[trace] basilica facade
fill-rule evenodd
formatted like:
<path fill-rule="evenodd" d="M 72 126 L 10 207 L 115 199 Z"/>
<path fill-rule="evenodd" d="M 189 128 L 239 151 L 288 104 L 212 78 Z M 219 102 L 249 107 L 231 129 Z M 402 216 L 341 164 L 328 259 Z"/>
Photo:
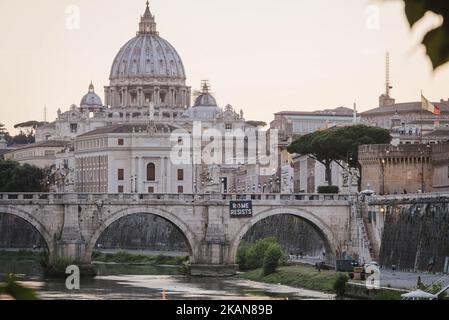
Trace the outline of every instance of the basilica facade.
<path fill-rule="evenodd" d="M 176 165 L 170 160 L 170 153 L 173 143 L 170 138 L 174 131 L 181 130 L 192 132 L 195 123 L 200 123 L 202 130 L 215 129 L 223 133 L 254 128 L 247 124 L 242 111 L 237 111 L 230 105 L 221 108 L 210 92 L 209 82 L 203 82 L 192 104 L 192 90 L 186 83 L 187 77 L 183 63 L 175 48 L 158 34 L 156 21 L 147 1 L 145 13 L 141 16 L 137 34 L 122 46 L 113 61 L 109 77 L 109 85 L 104 87 L 104 101 L 97 93 L 92 83 L 88 86 L 88 91 L 82 98 L 79 106 L 73 105 L 66 111 L 58 110 L 56 120 L 42 125 L 36 129 L 36 143 L 52 141 L 64 142 L 66 147 L 55 155 L 55 192 L 163 193 L 231 192 L 236 190 L 235 174 L 245 161 L 228 164 L 206 165 L 201 163 Z"/>

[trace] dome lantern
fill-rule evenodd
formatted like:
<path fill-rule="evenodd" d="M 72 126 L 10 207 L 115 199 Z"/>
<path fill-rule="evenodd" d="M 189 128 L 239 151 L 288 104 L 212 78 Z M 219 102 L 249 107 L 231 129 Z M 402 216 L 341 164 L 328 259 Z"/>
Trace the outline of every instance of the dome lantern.
<path fill-rule="evenodd" d="M 136 34 L 153 34 L 158 35 L 156 21 L 155 23 L 155 18 L 151 13 L 149 6 L 149 1 L 147 1 L 146 4 L 146 9 L 143 16 L 141 18 L 139 25 L 139 32 Z"/>

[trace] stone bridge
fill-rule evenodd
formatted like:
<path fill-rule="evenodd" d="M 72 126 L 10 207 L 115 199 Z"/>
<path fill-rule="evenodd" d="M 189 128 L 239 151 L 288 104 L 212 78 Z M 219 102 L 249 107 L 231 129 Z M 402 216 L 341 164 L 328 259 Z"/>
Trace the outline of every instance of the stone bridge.
<path fill-rule="evenodd" d="M 247 231 L 258 222 L 271 216 L 280 215 L 291 215 L 299 217 L 314 227 L 321 237 L 326 249 L 328 262 L 333 263 L 336 256 L 343 252 L 349 252 L 357 250 L 348 246 L 351 242 L 351 232 L 353 224 L 351 212 L 351 200 L 349 195 L 284 194 L 251 194 L 245 195 L 223 194 L 43 194 L 9 194 L 0 194 L 0 214 L 9 214 L 17 216 L 28 222 L 41 234 L 47 245 L 50 257 L 61 257 L 68 258 L 81 264 L 90 264 L 92 253 L 101 234 L 114 222 L 124 217 L 136 214 L 152 214 L 163 218 L 172 223 L 183 235 L 189 251 L 191 271 L 192 275 L 227 275 L 234 274 L 236 270 L 236 253 L 241 240 Z M 252 215 L 238 218 L 230 216 L 230 202 L 243 200 L 252 200 Z"/>

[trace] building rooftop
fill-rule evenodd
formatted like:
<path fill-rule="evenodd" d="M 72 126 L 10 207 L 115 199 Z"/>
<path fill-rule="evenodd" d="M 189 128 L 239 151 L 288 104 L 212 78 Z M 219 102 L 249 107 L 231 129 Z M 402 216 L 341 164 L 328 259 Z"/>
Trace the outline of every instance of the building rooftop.
<path fill-rule="evenodd" d="M 372 109 L 361 113 L 362 116 L 365 116 L 381 114 L 389 114 L 413 112 L 420 112 L 422 107 L 422 102 L 408 102 L 406 103 L 398 103 L 391 106 L 385 106 Z M 449 101 L 441 101 L 439 102 L 433 102 L 434 105 L 440 108 L 442 113 L 449 113 Z M 430 111 L 423 111 L 424 114 L 430 114 Z"/>
<path fill-rule="evenodd" d="M 441 137 L 449 137 L 449 128 L 440 128 L 433 131 L 423 134 L 424 136 Z"/>
<path fill-rule="evenodd" d="M 70 142 L 65 141 L 55 140 L 49 140 L 51 141 L 46 141 L 32 144 L 22 145 L 19 147 L 11 146 L 13 147 L 9 149 L 8 148 L 6 153 L 13 152 L 13 151 L 29 149 L 33 148 L 44 147 L 64 147 Z"/>
<path fill-rule="evenodd" d="M 146 124 L 117 124 L 119 125 L 106 126 L 86 133 L 78 136 L 78 138 L 86 137 L 103 134 L 118 133 L 118 134 L 127 133 L 143 133 L 147 131 L 148 125 Z M 175 130 L 179 129 L 179 128 L 169 124 L 161 123 L 156 123 L 155 126 L 157 132 L 172 132 Z"/>
<path fill-rule="evenodd" d="M 353 116 L 354 112 L 353 109 L 348 108 L 344 107 L 339 107 L 332 109 L 328 109 L 310 112 L 304 111 L 284 111 L 276 113 L 275 115 L 294 116 L 315 116 L 319 115 L 330 116 Z"/>

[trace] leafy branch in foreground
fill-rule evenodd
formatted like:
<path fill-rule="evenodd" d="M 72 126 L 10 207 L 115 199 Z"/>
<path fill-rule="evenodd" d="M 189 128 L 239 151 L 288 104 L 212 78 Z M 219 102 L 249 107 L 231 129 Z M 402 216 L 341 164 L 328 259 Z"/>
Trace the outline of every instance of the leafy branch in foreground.
<path fill-rule="evenodd" d="M 432 63 L 434 70 L 446 63 L 449 62 L 449 1 L 445 0 L 403 0 L 405 4 L 405 14 L 409 23 L 411 28 L 424 17 L 427 12 L 432 12 L 443 17 L 443 23 L 438 27 L 427 32 L 421 43 L 425 46 L 427 54 Z"/>

